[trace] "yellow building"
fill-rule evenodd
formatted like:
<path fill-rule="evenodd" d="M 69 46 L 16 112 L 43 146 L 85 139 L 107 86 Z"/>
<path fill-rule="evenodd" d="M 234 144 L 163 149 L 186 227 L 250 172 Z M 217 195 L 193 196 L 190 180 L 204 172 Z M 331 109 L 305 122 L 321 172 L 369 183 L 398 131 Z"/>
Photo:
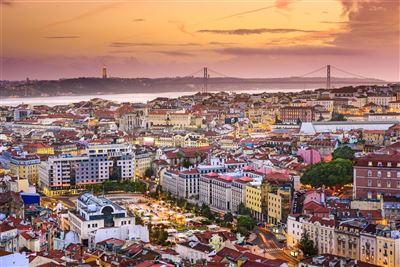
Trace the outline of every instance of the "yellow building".
<path fill-rule="evenodd" d="M 152 153 L 148 152 L 145 152 L 141 153 L 137 153 L 135 156 L 135 178 L 142 177 L 144 177 L 145 173 L 148 168 L 151 168 L 151 164 L 154 158 L 154 156 Z"/>
<path fill-rule="evenodd" d="M 184 138 L 183 147 L 204 147 L 209 146 L 209 144 L 208 139 L 204 137 L 204 135 L 189 133 Z"/>
<path fill-rule="evenodd" d="M 31 154 L 27 154 L 29 155 L 16 155 L 11 157 L 10 162 L 10 173 L 15 176 L 17 177 L 24 178 L 28 179 L 32 184 L 36 185 L 38 184 L 39 172 L 40 159 L 37 155 Z"/>
<path fill-rule="evenodd" d="M 262 197 L 262 189 L 261 184 L 252 184 L 250 183 L 246 185 L 245 196 L 245 206 L 250 209 L 252 214 L 256 219 L 261 220 L 263 219 L 263 215 L 262 210 L 263 210 Z"/>
<path fill-rule="evenodd" d="M 147 120 L 148 120 L 150 127 L 155 126 L 159 126 L 168 125 L 173 126 L 177 128 L 186 128 L 191 126 L 192 118 L 192 114 L 187 112 L 183 110 L 178 111 L 174 110 L 170 111 L 164 110 L 156 110 L 151 112 L 150 113 L 149 111 Z"/>
<path fill-rule="evenodd" d="M 24 150 L 28 151 L 30 153 L 40 155 L 52 155 L 54 154 L 54 150 L 52 146 L 45 144 L 39 143 L 35 143 L 33 144 L 28 144 L 24 146 Z"/>
<path fill-rule="evenodd" d="M 366 142 L 366 144 L 383 145 L 384 143 L 385 131 L 383 130 L 364 130 L 363 133 L 363 138 Z"/>
<path fill-rule="evenodd" d="M 376 260 L 377 260 L 376 264 L 380 266 L 382 266 L 395 267 L 400 266 L 400 238 L 391 238 L 390 235 L 390 231 L 388 231 L 386 235 L 378 236 L 376 238 L 376 243 L 377 247 L 376 252 L 377 253 Z"/>
<path fill-rule="evenodd" d="M 184 136 L 178 134 L 176 135 L 162 135 L 155 139 L 155 146 L 160 147 L 178 147 L 183 145 L 184 141 Z"/>
<path fill-rule="evenodd" d="M 290 189 L 288 188 L 279 188 L 276 192 L 272 192 L 268 193 L 267 202 L 267 222 L 271 224 L 283 223 L 287 223 L 286 222 L 290 207 Z"/>

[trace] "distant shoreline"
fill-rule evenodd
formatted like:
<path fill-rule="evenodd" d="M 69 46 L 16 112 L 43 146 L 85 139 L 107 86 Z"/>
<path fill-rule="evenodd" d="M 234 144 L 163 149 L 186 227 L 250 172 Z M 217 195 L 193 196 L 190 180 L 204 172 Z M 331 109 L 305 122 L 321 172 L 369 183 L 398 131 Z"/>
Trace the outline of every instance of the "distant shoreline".
<path fill-rule="evenodd" d="M 51 80 L 31 80 L 15 82 L 9 81 L 0 81 L 1 96 L 3 99 L 10 98 L 21 98 L 75 96 L 111 94 L 142 94 L 165 93 L 174 92 L 195 93 L 202 90 L 204 83 L 203 78 L 191 77 L 178 77 L 174 78 L 158 78 L 154 79 L 146 78 L 135 78 L 131 79 L 115 78 L 82 78 Z M 308 90 L 322 88 L 326 88 L 326 80 L 321 77 L 308 78 L 291 77 L 287 78 L 257 78 L 253 79 L 233 78 L 208 78 L 208 92 L 258 90 L 271 91 L 277 90 L 288 92 L 288 90 Z M 362 85 L 380 85 L 387 84 L 387 81 L 377 80 L 352 79 L 344 78 L 332 78 L 331 83 L 333 87 L 353 86 Z"/>

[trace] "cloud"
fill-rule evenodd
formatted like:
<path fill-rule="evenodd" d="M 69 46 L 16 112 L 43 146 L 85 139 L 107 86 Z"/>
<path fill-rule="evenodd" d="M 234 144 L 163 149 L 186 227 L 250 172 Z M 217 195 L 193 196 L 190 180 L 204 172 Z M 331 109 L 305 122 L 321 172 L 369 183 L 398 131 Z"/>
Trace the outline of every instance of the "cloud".
<path fill-rule="evenodd" d="M 114 51 L 110 51 L 109 53 L 114 54 L 122 54 L 131 53 L 135 53 L 138 51 L 132 50 L 112 50 Z"/>
<path fill-rule="evenodd" d="M 179 43 L 175 44 L 171 43 L 158 43 L 140 42 L 112 42 L 110 45 L 110 47 L 120 48 L 125 47 L 134 47 L 141 46 L 146 47 L 163 46 L 197 46 L 200 44 L 196 43 Z"/>
<path fill-rule="evenodd" d="M 338 35 L 332 43 L 337 46 L 344 47 L 360 47 L 367 48 L 372 52 L 376 53 L 377 52 L 392 53 L 393 58 L 399 55 L 399 51 L 400 19 L 400 1 L 388 1 L 384 0 L 374 1 L 364 1 L 342 0 L 343 11 L 342 14 L 348 21 L 345 26 L 346 31 Z"/>
<path fill-rule="evenodd" d="M 320 21 L 320 23 L 327 24 L 346 24 L 349 22 L 345 21 Z"/>
<path fill-rule="evenodd" d="M 274 8 L 281 9 L 286 9 L 288 8 L 290 4 L 294 2 L 293 0 L 276 0 L 274 4 L 269 6 L 259 8 L 245 11 L 236 13 L 222 17 L 216 20 L 222 20 L 250 14 L 255 13 L 266 10 Z"/>
<path fill-rule="evenodd" d="M 194 56 L 194 54 L 186 52 L 180 51 L 154 51 L 157 53 L 163 54 L 168 56 L 181 57 L 190 57 Z"/>
<path fill-rule="evenodd" d="M 219 49 L 215 50 L 215 52 L 226 55 L 239 56 L 286 56 L 290 57 L 319 56 L 352 56 L 362 54 L 362 50 L 358 49 L 345 49 L 337 47 L 329 46 L 294 46 L 292 47 L 266 48 L 243 48 L 245 47 Z"/>
<path fill-rule="evenodd" d="M 308 33 L 315 32 L 317 31 L 309 30 L 294 29 L 288 28 L 256 28 L 254 29 L 233 29 L 229 30 L 211 29 L 202 29 L 197 31 L 197 32 L 202 33 L 223 34 L 228 35 L 248 35 L 254 34 L 275 33 L 291 33 L 295 32 Z"/>
<path fill-rule="evenodd" d="M 0 5 L 11 7 L 12 6 L 15 4 L 13 0 L 0 0 Z"/>
<path fill-rule="evenodd" d="M 239 43 L 229 42 L 224 42 L 212 41 L 207 44 L 212 45 L 235 45 Z"/>
<path fill-rule="evenodd" d="M 50 39 L 77 39 L 81 37 L 79 36 L 44 36 L 41 38 Z"/>
<path fill-rule="evenodd" d="M 114 47 L 118 48 L 125 47 L 144 46 L 163 46 L 167 44 L 155 43 L 149 43 L 143 42 L 139 43 L 127 42 L 112 42 L 110 45 L 110 47 Z"/>

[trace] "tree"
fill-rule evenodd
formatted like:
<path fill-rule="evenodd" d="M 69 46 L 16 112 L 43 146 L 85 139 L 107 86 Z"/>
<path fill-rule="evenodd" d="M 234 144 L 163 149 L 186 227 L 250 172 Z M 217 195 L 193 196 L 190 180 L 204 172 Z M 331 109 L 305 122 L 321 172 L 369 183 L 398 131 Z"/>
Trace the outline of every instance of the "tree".
<path fill-rule="evenodd" d="M 183 164 L 182 162 L 182 166 L 185 168 L 188 168 L 192 165 L 188 159 L 184 159 Z"/>
<path fill-rule="evenodd" d="M 138 225 L 144 225 L 144 223 L 141 215 L 139 214 L 135 214 L 135 224 Z"/>
<path fill-rule="evenodd" d="M 339 158 L 344 159 L 353 160 L 355 156 L 355 153 L 350 147 L 346 146 L 341 146 L 334 150 L 334 151 L 332 154 L 333 159 L 337 159 Z"/>
<path fill-rule="evenodd" d="M 224 217 L 224 221 L 227 222 L 232 223 L 234 218 L 233 217 L 232 213 L 230 212 L 226 212 L 228 213 L 225 213 Z"/>
<path fill-rule="evenodd" d="M 155 244 L 160 245 L 166 245 L 166 241 L 168 238 L 168 232 L 164 229 L 157 226 L 155 226 L 149 225 L 149 229 L 150 241 Z"/>
<path fill-rule="evenodd" d="M 250 231 L 254 228 L 255 224 L 254 219 L 247 215 L 241 215 L 243 216 L 239 216 L 237 220 L 236 231 L 245 236 L 248 235 Z"/>
<path fill-rule="evenodd" d="M 277 113 L 275 116 L 275 124 L 279 124 L 283 122 L 279 119 Z"/>
<path fill-rule="evenodd" d="M 166 230 L 162 229 L 160 229 L 159 234 L 158 240 L 158 244 L 163 245 L 165 245 L 168 238 L 168 232 Z"/>
<path fill-rule="evenodd" d="M 330 162 L 321 162 L 312 166 L 308 167 L 301 178 L 301 183 L 310 185 L 314 187 L 329 186 L 341 186 L 347 184 L 352 183 L 353 179 L 353 164 L 351 160 L 338 158 Z"/>
<path fill-rule="evenodd" d="M 241 215 L 246 215 L 250 216 L 251 214 L 251 213 L 250 209 L 245 206 L 243 202 L 241 202 L 238 206 L 238 214 Z"/>
<path fill-rule="evenodd" d="M 301 237 L 301 239 L 298 246 L 299 248 L 303 253 L 305 257 L 310 257 L 314 256 L 318 254 L 318 249 L 315 247 L 314 242 L 314 241 L 310 239 L 309 234 L 307 231 L 304 231 Z"/>
<path fill-rule="evenodd" d="M 331 121 L 347 121 L 347 120 L 344 115 L 339 113 L 333 112 L 332 111 Z"/>
<path fill-rule="evenodd" d="M 154 172 L 152 168 L 150 167 L 145 170 L 145 175 L 144 173 L 145 177 L 147 177 L 152 178 L 150 177 L 154 176 Z"/>
<path fill-rule="evenodd" d="M 202 216 L 210 219 L 212 218 L 212 214 L 211 210 L 209 206 L 203 203 L 201 207 L 201 211 L 200 212 Z"/>

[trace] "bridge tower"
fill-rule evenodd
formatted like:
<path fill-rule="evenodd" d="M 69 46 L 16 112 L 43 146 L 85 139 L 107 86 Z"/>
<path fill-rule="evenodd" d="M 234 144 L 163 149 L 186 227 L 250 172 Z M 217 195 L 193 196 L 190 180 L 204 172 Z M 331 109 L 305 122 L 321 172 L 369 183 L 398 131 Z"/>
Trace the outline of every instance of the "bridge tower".
<path fill-rule="evenodd" d="M 326 85 L 326 89 L 329 89 L 327 90 L 331 89 L 331 65 L 327 65 L 327 76 Z"/>
<path fill-rule="evenodd" d="M 207 67 L 204 67 L 203 70 L 203 93 L 207 93 L 208 91 L 208 76 L 209 78 L 208 74 L 208 70 Z"/>

